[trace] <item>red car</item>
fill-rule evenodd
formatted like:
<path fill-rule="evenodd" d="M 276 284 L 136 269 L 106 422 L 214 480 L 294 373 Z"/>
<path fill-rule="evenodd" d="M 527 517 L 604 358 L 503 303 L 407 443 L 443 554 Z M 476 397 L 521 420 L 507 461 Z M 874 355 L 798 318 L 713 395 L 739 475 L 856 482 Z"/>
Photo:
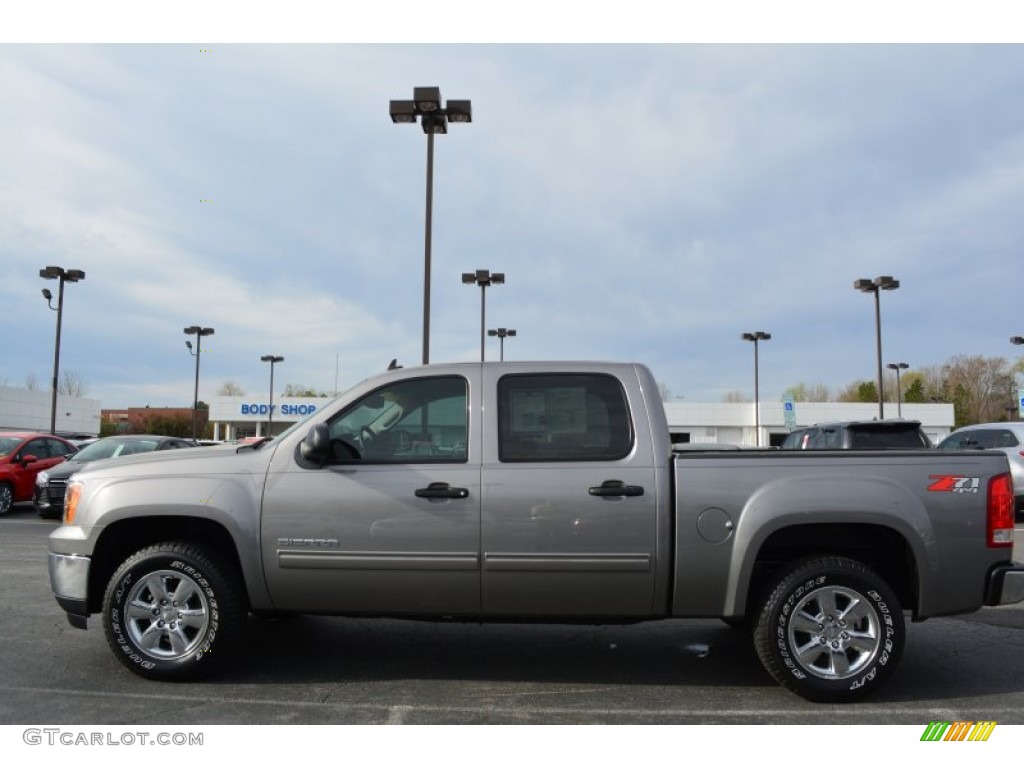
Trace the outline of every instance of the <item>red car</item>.
<path fill-rule="evenodd" d="M 36 476 L 39 472 L 64 461 L 66 457 L 75 453 L 77 449 L 73 444 L 62 438 L 47 434 L 28 432 L 0 432 L 0 514 L 6 514 L 14 503 L 32 500 Z"/>

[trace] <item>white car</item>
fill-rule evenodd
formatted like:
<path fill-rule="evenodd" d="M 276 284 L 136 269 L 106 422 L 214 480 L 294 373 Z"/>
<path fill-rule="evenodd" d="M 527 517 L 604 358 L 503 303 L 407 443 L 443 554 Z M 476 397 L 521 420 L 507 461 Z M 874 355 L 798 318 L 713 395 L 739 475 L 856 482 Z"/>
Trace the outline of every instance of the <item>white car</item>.
<path fill-rule="evenodd" d="M 1013 481 L 1017 518 L 1024 516 L 1024 422 L 997 422 L 966 426 L 952 432 L 937 446 L 939 450 L 998 450 L 1007 454 Z"/>

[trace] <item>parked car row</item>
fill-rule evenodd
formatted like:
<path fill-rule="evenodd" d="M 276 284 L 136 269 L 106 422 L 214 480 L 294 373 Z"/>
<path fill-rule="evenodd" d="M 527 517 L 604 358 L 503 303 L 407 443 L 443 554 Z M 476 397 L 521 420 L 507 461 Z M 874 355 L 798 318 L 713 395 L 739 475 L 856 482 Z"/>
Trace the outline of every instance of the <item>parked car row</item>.
<path fill-rule="evenodd" d="M 148 435 L 110 436 L 92 442 L 56 466 L 39 472 L 36 478 L 33 500 L 36 511 L 43 518 L 59 518 L 63 516 L 65 491 L 69 480 L 74 474 L 84 469 L 90 462 L 156 451 L 196 447 L 197 443 L 184 438 Z"/>
<path fill-rule="evenodd" d="M 15 503 L 32 501 L 38 514 L 45 518 L 59 518 L 63 515 L 64 492 L 69 478 L 91 462 L 153 451 L 196 447 L 197 443 L 189 439 L 165 436 L 145 435 L 114 436 L 86 442 L 81 448 L 69 439 L 45 433 L 11 431 L 0 433 L 0 514 L 6 514 Z"/>
<path fill-rule="evenodd" d="M 226 442 L 151 435 L 117 436 L 87 440 L 72 440 L 49 434 L 30 432 L 0 432 L 0 514 L 6 514 L 14 503 L 32 501 L 40 517 L 58 518 L 62 515 L 64 491 L 69 477 L 84 468 L 87 462 L 152 451 L 222 444 Z M 932 447 L 918 420 L 888 419 L 823 423 L 793 430 L 779 447 L 783 450 L 912 449 Z M 940 450 L 998 450 L 1006 454 L 1012 474 L 1017 514 L 1024 517 L 1024 422 L 999 422 L 966 426 L 952 432 L 936 446 Z M 676 444 L 673 450 L 738 450 L 739 446 L 716 444 Z M 233 442 L 241 444 L 260 438 L 248 438 Z"/>

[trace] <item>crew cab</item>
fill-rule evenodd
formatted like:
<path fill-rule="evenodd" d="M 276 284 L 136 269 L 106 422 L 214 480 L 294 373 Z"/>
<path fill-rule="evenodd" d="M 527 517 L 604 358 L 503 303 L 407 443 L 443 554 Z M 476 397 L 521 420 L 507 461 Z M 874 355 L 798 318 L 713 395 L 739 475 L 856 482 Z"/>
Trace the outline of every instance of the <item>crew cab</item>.
<path fill-rule="evenodd" d="M 920 620 L 1024 600 L 1024 566 L 1013 564 L 1013 494 L 1005 454 L 980 451 L 717 451 L 674 454 L 655 378 L 639 363 L 456 363 L 397 369 L 365 381 L 275 439 L 244 446 L 154 454 L 89 465 L 68 486 L 64 522 L 48 539 L 52 592 L 74 626 L 84 628 L 91 614 L 100 614 L 110 648 L 119 661 L 139 675 L 162 680 L 199 676 L 230 660 L 229 648 L 243 641 L 247 613 L 300 613 L 440 620 L 609 623 L 712 616 L 752 627 L 754 646 L 767 672 L 784 687 L 812 701 L 845 702 L 873 693 L 895 668 L 905 644 L 905 618 Z"/>

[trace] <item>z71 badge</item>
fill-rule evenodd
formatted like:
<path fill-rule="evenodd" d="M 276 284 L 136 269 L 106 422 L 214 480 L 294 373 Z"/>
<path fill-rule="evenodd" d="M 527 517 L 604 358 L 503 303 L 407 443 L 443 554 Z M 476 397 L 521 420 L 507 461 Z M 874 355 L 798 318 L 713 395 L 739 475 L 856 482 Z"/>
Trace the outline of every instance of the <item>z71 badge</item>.
<path fill-rule="evenodd" d="M 976 477 L 957 476 L 949 475 L 930 475 L 929 479 L 933 481 L 928 487 L 928 491 L 933 492 L 972 493 L 978 493 L 980 484 L 980 478 Z"/>

